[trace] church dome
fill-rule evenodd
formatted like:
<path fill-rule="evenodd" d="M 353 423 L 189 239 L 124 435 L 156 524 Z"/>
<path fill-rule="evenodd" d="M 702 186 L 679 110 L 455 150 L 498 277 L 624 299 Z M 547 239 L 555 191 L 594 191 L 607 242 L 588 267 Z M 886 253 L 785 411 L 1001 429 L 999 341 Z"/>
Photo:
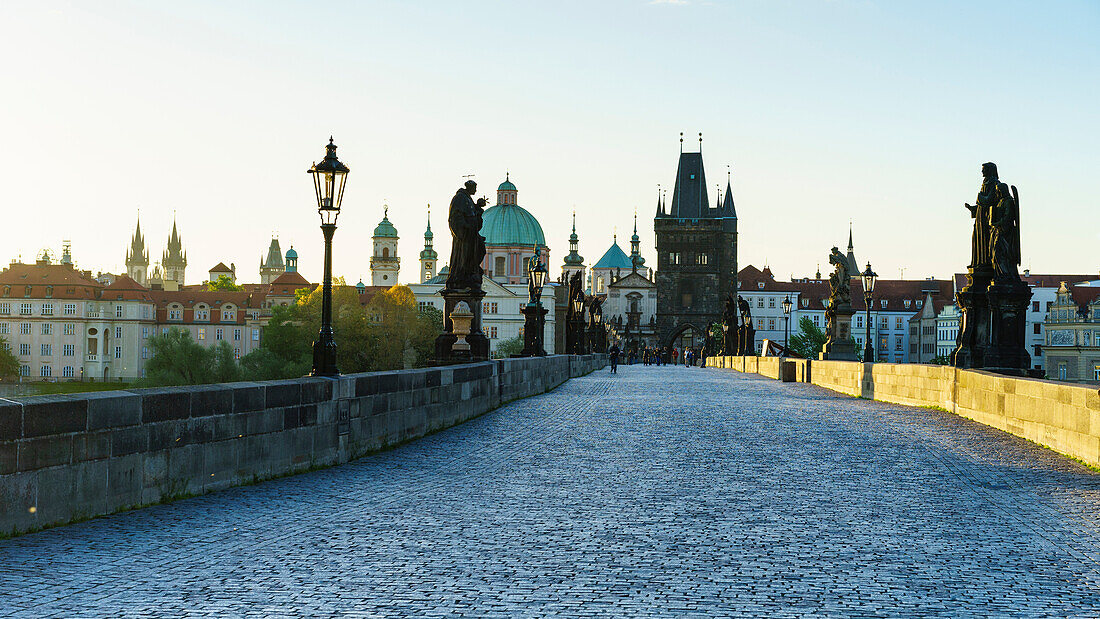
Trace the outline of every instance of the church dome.
<path fill-rule="evenodd" d="M 297 259 L 298 257 L 297 251 L 293 249 L 293 246 L 291 246 L 286 253 L 285 256 L 288 259 Z"/>
<path fill-rule="evenodd" d="M 498 186 L 498 191 L 517 191 L 517 187 L 506 178 L 507 179 Z"/>
<path fill-rule="evenodd" d="M 543 229 L 535 217 L 522 207 L 512 204 L 498 204 L 491 207 L 484 212 L 481 233 L 485 239 L 486 245 L 507 246 L 546 246 Z M 512 185 L 507 180 L 505 184 Z"/>
<path fill-rule="evenodd" d="M 592 268 L 595 269 L 623 269 L 630 270 L 633 266 L 632 261 L 622 249 L 618 245 L 616 241 L 612 245 Z"/>
<path fill-rule="evenodd" d="M 374 230 L 373 236 L 378 237 L 399 238 L 396 229 L 388 219 L 388 212 Z"/>

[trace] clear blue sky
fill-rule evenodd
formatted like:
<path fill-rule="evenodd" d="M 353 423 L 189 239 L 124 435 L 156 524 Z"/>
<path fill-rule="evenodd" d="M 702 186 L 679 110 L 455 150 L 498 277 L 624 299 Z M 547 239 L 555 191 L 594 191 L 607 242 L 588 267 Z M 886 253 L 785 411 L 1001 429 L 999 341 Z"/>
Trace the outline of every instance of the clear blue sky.
<path fill-rule="evenodd" d="M 305 276 L 319 279 L 321 238 L 306 171 L 332 133 L 351 172 L 335 253 L 336 273 L 369 282 L 369 237 L 386 201 L 401 236 L 402 280 L 415 279 L 427 203 L 434 204 L 433 225 L 441 257 L 450 253 L 443 210 L 465 174 L 474 173 L 488 196 L 510 169 L 522 204 L 540 219 L 548 237 L 556 277 L 567 248 L 570 211 L 576 207 L 582 253 L 591 265 L 606 249 L 616 226 L 624 247 L 636 207 L 645 256 L 654 264 L 651 227 L 657 184 L 673 183 L 680 130 L 692 149 L 701 130 L 709 183 L 723 185 L 729 163 L 740 221 L 740 263 L 770 264 L 779 277 L 810 275 L 832 246 L 846 243 L 849 218 L 854 222 L 858 259 L 872 261 L 881 276 L 926 277 L 965 269 L 971 222 L 962 204 L 975 198 L 982 162 L 992 159 L 1021 194 L 1024 263 L 1036 271 L 1098 272 L 1099 200 L 1093 187 L 1100 158 L 1100 3 L 1094 2 L 638 1 L 599 2 L 9 2 L 0 7 L 0 57 L 5 58 L 3 112 L 0 116 L 0 201 L 5 207 L 0 259 L 32 255 L 69 237 L 81 267 L 120 271 L 138 208 L 154 258 L 162 252 L 174 211 L 189 254 L 191 282 L 219 261 L 236 263 L 242 281 L 257 281 L 257 263 L 273 232 L 299 251 Z"/>

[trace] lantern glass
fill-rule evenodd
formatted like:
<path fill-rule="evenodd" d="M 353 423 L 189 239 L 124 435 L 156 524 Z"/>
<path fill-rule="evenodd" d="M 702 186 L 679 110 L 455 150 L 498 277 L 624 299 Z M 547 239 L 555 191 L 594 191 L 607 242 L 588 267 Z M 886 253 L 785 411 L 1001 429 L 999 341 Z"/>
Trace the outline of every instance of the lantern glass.
<path fill-rule="evenodd" d="M 869 295 L 873 293 L 877 277 L 877 273 L 874 273 L 869 262 L 868 262 L 865 270 L 861 275 L 863 282 L 865 293 Z"/>
<path fill-rule="evenodd" d="M 783 312 L 786 314 L 790 314 L 793 303 L 788 295 L 782 303 Z"/>
<path fill-rule="evenodd" d="M 349 168 L 338 160 L 335 152 L 337 148 L 330 137 L 330 142 L 326 147 L 326 154 L 321 163 L 315 163 L 308 171 L 312 176 L 314 181 L 318 212 L 324 225 L 334 225 L 340 213 L 345 184 Z"/>

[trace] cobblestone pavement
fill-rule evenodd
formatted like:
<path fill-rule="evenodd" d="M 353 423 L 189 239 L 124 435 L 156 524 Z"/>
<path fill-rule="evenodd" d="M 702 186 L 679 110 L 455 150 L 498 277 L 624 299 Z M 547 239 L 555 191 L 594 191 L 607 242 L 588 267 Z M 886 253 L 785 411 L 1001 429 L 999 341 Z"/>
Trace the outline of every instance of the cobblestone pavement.
<path fill-rule="evenodd" d="M 788 384 L 717 370 L 632 366 L 613 376 L 601 371 L 404 447 L 340 467 L 96 520 L 0 542 L 0 616 L 500 616 L 757 616 L 1100 615 L 1100 477 L 1048 450 L 945 413 L 853 399 L 805 384 Z"/>

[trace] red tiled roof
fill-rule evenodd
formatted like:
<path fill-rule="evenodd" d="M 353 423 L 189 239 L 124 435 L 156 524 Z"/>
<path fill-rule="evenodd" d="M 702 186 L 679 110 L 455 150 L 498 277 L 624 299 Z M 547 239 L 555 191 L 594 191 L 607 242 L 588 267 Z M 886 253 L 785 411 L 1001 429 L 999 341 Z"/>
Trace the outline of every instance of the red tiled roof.
<path fill-rule="evenodd" d="M 231 274 L 232 270 L 222 262 L 220 262 L 208 271 L 212 273 L 224 273 Z"/>
<path fill-rule="evenodd" d="M 0 273 L 0 295 L 12 297 L 75 299 L 96 299 L 103 285 L 91 278 L 89 273 L 75 270 L 71 265 L 51 264 L 32 264 L 12 263 Z M 30 295 L 25 289 L 30 286 Z"/>
<path fill-rule="evenodd" d="M 932 293 L 933 301 L 942 307 L 953 302 L 954 292 L 951 280 L 890 280 L 878 279 L 874 290 L 873 311 L 918 312 L 917 301 L 923 302 L 927 291 Z M 798 303 L 801 309 L 824 309 L 824 301 L 829 298 L 830 288 L 827 280 L 813 280 L 794 282 L 776 282 L 768 270 L 760 271 L 750 265 L 740 270 L 738 277 L 741 293 L 764 292 L 798 292 L 802 299 L 809 299 L 809 304 Z M 852 307 L 858 311 L 866 311 L 862 280 L 853 277 L 850 283 Z M 910 301 L 909 307 L 904 306 L 906 299 Z"/>
<path fill-rule="evenodd" d="M 106 300 L 137 300 L 150 302 L 154 301 L 149 294 L 149 290 L 138 283 L 127 275 L 118 275 L 113 283 L 102 289 L 102 298 Z"/>
<path fill-rule="evenodd" d="M 1057 288 L 1063 280 L 1069 285 L 1087 281 L 1091 281 L 1100 279 L 1100 274 L 1031 274 L 1025 275 L 1021 274 L 1021 279 L 1033 287 Z M 967 276 L 963 273 L 956 273 L 954 276 L 956 290 L 960 290 L 967 285 Z"/>

